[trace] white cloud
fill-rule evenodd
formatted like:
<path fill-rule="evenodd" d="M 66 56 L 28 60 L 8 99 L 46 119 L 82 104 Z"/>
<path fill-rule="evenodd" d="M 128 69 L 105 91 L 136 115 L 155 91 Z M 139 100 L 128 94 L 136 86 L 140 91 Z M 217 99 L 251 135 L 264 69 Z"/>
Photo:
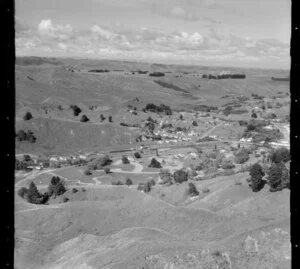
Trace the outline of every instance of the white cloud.
<path fill-rule="evenodd" d="M 94 25 L 91 27 L 91 31 L 94 33 L 95 33 L 101 37 L 106 39 L 110 39 L 116 36 L 115 34 L 110 31 L 107 30 L 103 28 L 98 26 L 99 25 Z"/>

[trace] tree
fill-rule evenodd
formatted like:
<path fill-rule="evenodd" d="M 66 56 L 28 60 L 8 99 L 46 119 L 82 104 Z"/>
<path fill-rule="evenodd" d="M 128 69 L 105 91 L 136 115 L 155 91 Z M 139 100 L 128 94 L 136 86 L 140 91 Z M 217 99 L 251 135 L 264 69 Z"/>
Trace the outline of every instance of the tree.
<path fill-rule="evenodd" d="M 284 163 L 290 160 L 290 152 L 287 148 L 281 147 L 283 148 L 279 148 L 272 152 L 269 157 L 272 162 L 277 163 L 283 162 Z"/>
<path fill-rule="evenodd" d="M 254 111 L 251 116 L 253 118 L 257 118 L 257 115 Z"/>
<path fill-rule="evenodd" d="M 176 171 L 175 171 L 173 175 L 174 180 L 176 183 L 180 183 L 184 182 L 188 180 L 188 173 L 185 171 L 181 169 Z"/>
<path fill-rule="evenodd" d="M 22 187 L 22 188 L 18 190 L 18 195 L 22 198 L 24 198 L 26 194 L 27 196 L 28 192 L 28 189 L 26 187 Z"/>
<path fill-rule="evenodd" d="M 135 152 L 134 155 L 135 158 L 141 158 L 141 156 L 139 152 Z"/>
<path fill-rule="evenodd" d="M 26 112 L 24 116 L 23 115 L 23 119 L 26 121 L 29 120 L 33 118 L 32 114 L 30 112 Z"/>
<path fill-rule="evenodd" d="M 187 190 L 188 195 L 193 196 L 198 196 L 199 194 L 199 192 L 194 184 L 190 182 L 188 185 L 188 192 Z"/>
<path fill-rule="evenodd" d="M 102 115 L 104 114 L 101 114 L 100 117 L 101 122 L 103 122 L 105 119 L 106 118 Z"/>
<path fill-rule="evenodd" d="M 251 185 L 250 183 L 253 192 L 255 192 L 259 191 L 263 188 L 264 184 L 264 182 L 262 179 L 265 174 L 261 165 L 257 163 L 253 165 L 252 165 L 250 169 L 250 173 L 249 173 L 251 177 Z"/>
<path fill-rule="evenodd" d="M 70 107 L 73 111 L 73 115 L 76 116 L 77 116 L 83 111 L 76 105 L 71 105 Z"/>
<path fill-rule="evenodd" d="M 196 122 L 195 119 L 192 123 L 193 126 L 198 126 L 197 120 Z"/>
<path fill-rule="evenodd" d="M 130 162 L 128 158 L 124 155 L 122 157 L 122 163 L 125 164 L 129 164 Z"/>
<path fill-rule="evenodd" d="M 159 162 L 154 158 L 152 158 L 151 162 L 148 167 L 151 168 L 162 168 L 162 166 L 161 166 L 160 162 Z"/>
<path fill-rule="evenodd" d="M 89 119 L 86 115 L 82 115 L 80 121 L 83 122 L 88 122 L 89 120 Z"/>
<path fill-rule="evenodd" d="M 42 197 L 37 188 L 34 182 L 32 180 L 31 182 L 28 189 L 26 196 L 28 202 L 36 204 L 39 204 Z"/>
<path fill-rule="evenodd" d="M 283 163 L 273 163 L 270 168 L 269 171 L 268 178 L 270 187 L 270 191 L 278 191 L 283 189 L 284 188 L 289 188 L 290 186 L 290 178 L 289 173 L 287 169 Z"/>
<path fill-rule="evenodd" d="M 130 178 L 126 178 L 125 184 L 128 186 L 132 185 L 133 183 L 131 179 Z"/>

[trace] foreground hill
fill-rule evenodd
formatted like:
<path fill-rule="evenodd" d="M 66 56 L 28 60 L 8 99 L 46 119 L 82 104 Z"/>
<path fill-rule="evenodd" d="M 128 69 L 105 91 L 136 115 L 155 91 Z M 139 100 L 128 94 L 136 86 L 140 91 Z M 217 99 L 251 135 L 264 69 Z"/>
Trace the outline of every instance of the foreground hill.
<path fill-rule="evenodd" d="M 235 199 L 231 199 L 231 207 L 238 208 L 242 204 L 246 204 L 238 214 L 236 211 L 226 214 L 222 211 L 215 213 L 209 210 L 200 208 L 195 204 L 202 201 L 208 204 L 211 196 L 220 197 L 219 206 L 214 201 L 214 208 L 222 206 L 224 198 L 230 199 L 234 194 L 228 192 L 233 180 L 228 177 L 221 180 L 217 178 L 210 181 L 211 193 L 191 201 L 188 207 L 175 206 L 150 195 L 136 191 L 134 187 L 130 188 L 122 186 L 106 186 L 95 188 L 89 188 L 85 191 L 76 193 L 78 201 L 61 204 L 53 204 L 48 206 L 24 204 L 17 197 L 16 212 L 16 268 L 160 268 L 278 268 L 290 268 L 289 211 L 283 209 L 289 205 L 289 191 L 267 194 L 265 189 L 260 193 L 250 193 L 245 197 L 237 195 Z M 153 190 L 163 192 L 165 187 L 156 186 Z M 235 193 L 239 192 L 238 188 L 247 187 L 234 185 Z M 218 182 L 227 183 L 227 187 L 222 184 L 218 187 Z M 280 205 L 281 209 L 280 214 L 275 212 Z M 256 209 L 260 209 L 259 214 L 254 215 Z M 269 212 L 264 219 L 260 215 Z"/>

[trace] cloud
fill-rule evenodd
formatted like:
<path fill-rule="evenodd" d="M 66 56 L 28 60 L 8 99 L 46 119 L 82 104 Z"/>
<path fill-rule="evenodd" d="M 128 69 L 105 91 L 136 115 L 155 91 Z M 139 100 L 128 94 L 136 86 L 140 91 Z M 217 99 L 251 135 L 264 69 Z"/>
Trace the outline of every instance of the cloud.
<path fill-rule="evenodd" d="M 55 24 L 49 19 L 43 19 L 35 28 L 16 26 L 18 29 L 18 35 L 16 35 L 16 46 L 17 54 L 24 54 L 36 51 L 45 51 L 78 56 L 82 54 L 98 57 L 132 59 L 154 60 L 167 59 L 170 61 L 202 61 L 220 62 L 233 61 L 254 63 L 258 61 L 265 61 L 270 60 L 280 62 L 289 61 L 289 44 L 283 43 L 275 39 L 263 39 L 255 40 L 250 37 L 244 37 L 233 35 L 225 35 L 211 28 L 208 33 L 179 31 L 168 33 L 163 32 L 146 28 L 131 29 L 127 29 L 123 27 L 105 27 L 101 25 L 92 25 L 88 28 L 84 29 L 75 29 L 69 24 L 65 25 Z M 178 9 L 174 11 L 176 15 L 182 15 L 181 11 Z"/>
<path fill-rule="evenodd" d="M 39 30 L 40 34 L 47 35 L 57 35 L 61 34 L 68 35 L 72 34 L 73 30 L 73 29 L 69 24 L 65 25 L 53 25 L 51 20 L 49 19 L 45 19 L 47 20 L 42 20 L 38 26 L 38 32 Z"/>

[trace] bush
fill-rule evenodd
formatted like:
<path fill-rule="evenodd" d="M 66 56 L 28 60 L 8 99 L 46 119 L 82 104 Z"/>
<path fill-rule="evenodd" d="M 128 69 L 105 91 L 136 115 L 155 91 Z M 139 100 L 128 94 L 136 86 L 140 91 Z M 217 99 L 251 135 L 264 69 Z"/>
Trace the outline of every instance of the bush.
<path fill-rule="evenodd" d="M 202 193 L 206 193 L 210 192 L 209 188 L 207 187 L 206 187 L 202 189 Z"/>
<path fill-rule="evenodd" d="M 133 183 L 131 179 L 130 178 L 126 178 L 125 184 L 128 186 L 132 185 Z"/>
<path fill-rule="evenodd" d="M 227 159 L 223 159 L 222 161 L 221 168 L 224 169 L 231 169 L 235 168 L 235 166 L 231 160 Z"/>
<path fill-rule="evenodd" d="M 288 169 L 287 169 L 283 163 L 273 163 L 270 168 L 269 170 L 268 179 L 270 187 L 270 191 L 277 191 L 281 190 L 285 188 L 290 188 L 290 178 Z"/>
<path fill-rule="evenodd" d="M 72 191 L 73 194 L 77 193 L 79 191 L 75 188 L 73 188 Z"/>
<path fill-rule="evenodd" d="M 156 185 L 156 183 L 154 179 L 150 179 L 152 180 L 148 181 L 151 186 L 151 187 L 155 185 Z"/>
<path fill-rule="evenodd" d="M 180 114 L 179 119 L 182 120 L 183 120 L 183 116 L 184 115 Z"/>
<path fill-rule="evenodd" d="M 20 190 L 19 188 L 18 195 L 22 198 L 26 197 L 24 196 L 27 195 L 28 191 L 28 189 L 24 187 L 23 186 Z"/>
<path fill-rule="evenodd" d="M 73 115 L 76 116 L 77 116 L 83 111 L 76 105 L 71 105 L 70 107 L 73 111 Z"/>
<path fill-rule="evenodd" d="M 188 173 L 181 169 L 176 171 L 175 171 L 173 175 L 174 180 L 176 183 L 180 183 L 184 182 L 188 180 Z"/>
<path fill-rule="evenodd" d="M 112 123 L 112 116 L 109 116 L 109 122 Z"/>
<path fill-rule="evenodd" d="M 249 154 L 247 149 L 243 148 L 239 150 L 235 155 L 235 159 L 236 163 L 241 164 L 247 162 L 249 159 Z"/>
<path fill-rule="evenodd" d="M 25 121 L 29 120 L 33 118 L 32 114 L 30 112 L 26 112 L 24 116 L 23 117 L 24 122 Z"/>
<path fill-rule="evenodd" d="M 197 120 L 196 122 L 195 119 L 192 123 L 193 126 L 198 126 Z"/>
<path fill-rule="evenodd" d="M 109 167 L 105 167 L 104 170 L 105 173 L 108 174 L 110 173 L 110 168 Z"/>
<path fill-rule="evenodd" d="M 89 119 L 86 115 L 82 115 L 80 121 L 83 122 L 88 122 L 89 120 Z"/>
<path fill-rule="evenodd" d="M 161 166 L 160 162 L 159 162 L 154 158 L 152 158 L 151 162 L 148 167 L 151 168 L 162 168 L 162 166 Z"/>
<path fill-rule="evenodd" d="M 122 156 L 122 163 L 125 164 L 129 164 L 130 163 L 129 159 L 125 156 Z"/>
<path fill-rule="evenodd" d="M 69 198 L 65 197 L 64 196 L 63 201 L 65 203 L 69 201 Z"/>
<path fill-rule="evenodd" d="M 255 113 L 256 112 L 252 113 L 251 117 L 253 118 L 257 118 L 257 114 Z"/>
<path fill-rule="evenodd" d="M 188 192 L 187 190 L 188 195 L 193 196 L 198 196 L 199 194 L 199 192 L 194 184 L 190 182 L 188 185 Z"/>
<path fill-rule="evenodd" d="M 27 132 L 23 130 L 19 130 L 16 134 L 16 137 L 18 141 L 27 141 L 31 143 L 35 143 L 36 142 L 36 138 L 31 130 L 28 130 Z"/>
<path fill-rule="evenodd" d="M 101 122 L 103 122 L 105 119 L 106 118 L 102 115 L 104 114 L 101 114 L 100 117 Z"/>
<path fill-rule="evenodd" d="M 162 181 L 161 184 L 167 184 L 171 185 L 172 183 L 172 175 L 169 169 L 161 169 L 159 173 L 159 175 Z"/>
<path fill-rule="evenodd" d="M 135 152 L 134 155 L 135 158 L 141 158 L 141 156 L 139 152 Z"/>
<path fill-rule="evenodd" d="M 84 170 L 84 175 L 88 175 L 86 176 L 92 175 L 92 174 L 91 170 L 87 168 L 87 169 Z"/>
<path fill-rule="evenodd" d="M 264 182 L 262 179 L 265 174 L 261 165 L 257 163 L 253 165 L 252 165 L 250 169 L 251 183 L 250 184 L 253 192 L 256 192 L 261 190 L 264 186 Z"/>
<path fill-rule="evenodd" d="M 287 149 L 283 147 L 277 149 L 271 153 L 270 152 L 269 159 L 274 163 L 278 163 L 282 162 L 284 163 L 290 160 L 290 151 Z"/>

